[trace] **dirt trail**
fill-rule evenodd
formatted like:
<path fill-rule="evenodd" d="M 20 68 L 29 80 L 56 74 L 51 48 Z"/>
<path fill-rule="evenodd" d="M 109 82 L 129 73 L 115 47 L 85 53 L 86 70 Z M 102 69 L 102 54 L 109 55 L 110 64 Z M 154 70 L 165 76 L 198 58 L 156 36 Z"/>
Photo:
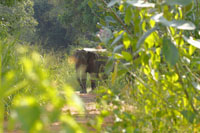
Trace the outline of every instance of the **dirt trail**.
<path fill-rule="evenodd" d="M 78 93 L 80 92 L 76 92 L 77 95 L 80 96 L 80 97 L 83 101 L 85 105 L 85 114 L 83 115 L 84 114 L 79 114 L 76 110 L 76 109 L 69 107 L 67 105 L 62 108 L 63 113 L 64 112 L 66 112 L 70 111 L 70 112 L 74 117 L 78 123 L 82 125 L 87 129 L 90 131 L 94 131 L 95 133 L 95 131 L 91 126 L 90 128 L 87 124 L 90 120 L 96 118 L 94 117 L 100 113 L 100 112 L 96 107 L 96 95 L 91 93 L 83 94 Z M 61 126 L 59 122 L 56 122 L 52 124 L 51 123 L 50 128 L 49 126 L 51 132 L 55 132 L 60 131 L 60 126 Z M 13 130 L 15 131 L 7 132 L 8 133 L 23 133 L 23 131 L 19 130 Z M 110 123 L 111 121 L 111 119 L 109 118 L 105 120 L 106 123 Z"/>
<path fill-rule="evenodd" d="M 78 91 L 77 94 L 83 101 L 85 106 L 85 114 L 83 118 L 83 115 L 78 113 L 75 109 L 71 108 L 70 108 L 67 106 L 66 106 L 61 110 L 64 112 L 68 110 L 70 110 L 71 114 L 74 116 L 75 116 L 76 119 L 78 123 L 87 123 L 87 120 L 89 120 L 89 118 L 93 118 L 94 117 L 98 114 L 101 113 L 97 110 L 96 105 L 96 95 L 94 94 L 89 93 L 85 94 L 80 94 Z"/>
<path fill-rule="evenodd" d="M 92 128 L 87 126 L 87 124 L 89 121 L 90 120 L 96 118 L 94 117 L 100 113 L 96 107 L 96 95 L 91 93 L 83 94 L 81 94 L 78 92 L 75 93 L 83 100 L 85 107 L 85 114 L 83 115 L 84 114 L 79 114 L 76 110 L 76 109 L 69 107 L 67 105 L 63 107 L 62 111 L 65 112 L 71 111 L 70 112 L 74 117 L 78 123 L 83 125 L 85 127 L 89 129 L 87 130 L 95 130 L 93 129 Z M 55 130 L 59 131 L 60 123 L 56 122 L 58 123 L 53 123 L 50 128 L 55 131 Z"/>

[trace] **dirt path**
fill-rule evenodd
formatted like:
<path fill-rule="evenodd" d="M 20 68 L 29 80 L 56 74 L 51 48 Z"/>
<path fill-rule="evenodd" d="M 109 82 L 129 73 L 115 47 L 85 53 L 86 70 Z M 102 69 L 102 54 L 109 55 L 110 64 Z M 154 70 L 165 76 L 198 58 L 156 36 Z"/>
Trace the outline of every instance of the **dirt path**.
<path fill-rule="evenodd" d="M 67 105 L 62 108 L 63 113 L 64 112 L 68 112 L 69 110 L 72 115 L 73 115 L 77 122 L 90 131 L 94 131 L 95 133 L 95 129 L 94 129 L 86 124 L 91 120 L 95 118 L 95 116 L 99 114 L 100 112 L 96 107 L 96 95 L 91 93 L 83 94 L 78 93 L 80 92 L 76 92 L 77 95 L 80 96 L 80 97 L 83 101 L 85 105 L 85 114 L 83 115 L 84 114 L 79 114 L 76 110 L 76 109 L 69 107 Z M 60 126 L 61 126 L 59 122 L 54 122 L 56 123 L 51 124 L 49 128 L 50 128 L 51 132 L 56 132 L 60 131 Z M 13 130 L 15 131 L 7 132 L 8 133 L 23 133 L 23 131 L 19 130 Z M 109 118 L 105 120 L 106 123 L 110 123 L 110 119 Z"/>
<path fill-rule="evenodd" d="M 82 126 L 86 127 L 87 129 L 91 131 L 95 131 L 92 127 L 88 127 L 87 124 L 90 120 L 96 118 L 94 117 L 100 113 L 96 107 L 96 95 L 91 93 L 83 94 L 81 94 L 78 92 L 75 93 L 83 100 L 85 107 L 85 114 L 83 115 L 84 114 L 79 114 L 76 110 L 76 109 L 69 107 L 67 105 L 63 107 L 62 111 L 65 112 L 71 111 L 70 112 L 74 117 L 76 119 L 77 123 L 82 124 Z M 54 131 L 59 131 L 60 123 L 58 122 L 51 124 L 51 129 Z"/>

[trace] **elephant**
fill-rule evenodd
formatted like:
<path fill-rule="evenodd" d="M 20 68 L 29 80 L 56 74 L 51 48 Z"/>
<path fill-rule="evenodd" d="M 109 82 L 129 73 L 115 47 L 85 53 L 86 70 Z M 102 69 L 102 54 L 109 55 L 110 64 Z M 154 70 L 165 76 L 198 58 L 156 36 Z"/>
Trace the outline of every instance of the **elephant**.
<path fill-rule="evenodd" d="M 100 50 L 96 49 L 87 48 L 83 49 L 80 49 L 76 50 L 74 55 L 75 59 L 75 65 L 77 77 L 77 79 L 81 87 L 81 89 L 80 93 L 87 93 L 86 83 L 87 79 L 87 73 L 89 73 L 91 78 L 91 87 L 93 91 L 96 87 L 96 83 L 95 83 L 97 78 L 99 78 L 99 73 L 103 73 L 104 72 L 104 68 L 106 64 L 108 57 L 104 56 L 103 56 L 99 53 L 107 51 L 104 49 Z"/>

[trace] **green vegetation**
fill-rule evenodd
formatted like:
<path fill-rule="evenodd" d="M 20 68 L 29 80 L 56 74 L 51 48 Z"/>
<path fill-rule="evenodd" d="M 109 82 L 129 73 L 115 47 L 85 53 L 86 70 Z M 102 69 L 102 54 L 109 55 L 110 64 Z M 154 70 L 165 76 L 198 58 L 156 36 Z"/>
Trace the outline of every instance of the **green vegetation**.
<path fill-rule="evenodd" d="M 88 125 L 96 132 L 199 132 L 200 116 L 199 118 L 200 108 L 200 72 L 199 54 L 200 42 L 200 2 L 197 0 L 132 0 L 78 0 L 74 1 L 64 0 L 1 0 L 0 5 L 0 91 L 0 133 L 5 131 L 14 130 L 17 128 L 26 132 L 51 132 L 50 125 L 54 122 L 60 122 L 59 132 L 88 132 L 81 124 L 77 123 L 70 112 L 62 112 L 62 108 L 67 105 L 76 108 L 80 114 L 84 112 L 83 104 L 79 97 L 75 94 L 75 90 L 79 90 L 79 85 L 77 84 L 72 55 L 74 50 L 78 47 L 95 47 L 99 45 L 108 49 L 109 60 L 106 66 L 106 73 L 110 74 L 107 82 L 100 82 L 98 87 L 94 93 L 97 95 L 97 106 L 100 113 L 88 122 Z M 106 123 L 106 118 L 110 118 L 111 122 Z"/>

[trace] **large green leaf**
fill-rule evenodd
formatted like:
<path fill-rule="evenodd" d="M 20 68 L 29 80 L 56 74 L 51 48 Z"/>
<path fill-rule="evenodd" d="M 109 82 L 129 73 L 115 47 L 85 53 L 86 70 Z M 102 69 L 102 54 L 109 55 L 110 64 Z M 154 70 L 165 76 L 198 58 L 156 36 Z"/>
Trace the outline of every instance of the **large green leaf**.
<path fill-rule="evenodd" d="M 200 49 L 200 41 L 194 40 L 192 38 L 188 38 L 184 36 L 183 35 L 184 40 L 195 47 Z"/>
<path fill-rule="evenodd" d="M 171 5 L 178 5 L 185 6 L 191 3 L 193 1 L 191 0 L 166 0 L 166 4 Z"/>
<path fill-rule="evenodd" d="M 128 0 L 127 3 L 135 7 L 147 8 L 150 7 L 154 8 L 156 6 L 154 5 L 156 4 L 147 2 L 144 0 Z"/>
<path fill-rule="evenodd" d="M 129 25 L 132 19 L 132 13 L 130 5 L 126 10 L 125 15 L 125 19 L 124 19 L 126 24 Z"/>
<path fill-rule="evenodd" d="M 184 110 L 182 111 L 181 112 L 181 113 L 184 117 L 186 119 L 191 123 L 193 123 L 196 116 L 195 113 L 191 112 L 193 111 Z"/>
<path fill-rule="evenodd" d="M 179 55 L 178 50 L 169 38 L 165 37 L 163 39 L 163 48 L 162 50 L 165 57 L 166 61 L 172 65 L 173 66 L 175 65 L 179 58 Z"/>
<path fill-rule="evenodd" d="M 196 27 L 192 22 L 183 20 L 174 20 L 170 21 L 166 20 L 163 16 L 163 13 L 159 13 L 161 14 L 158 14 L 152 17 L 153 20 L 166 26 L 173 27 L 178 28 L 176 29 L 189 30 L 195 30 Z"/>

